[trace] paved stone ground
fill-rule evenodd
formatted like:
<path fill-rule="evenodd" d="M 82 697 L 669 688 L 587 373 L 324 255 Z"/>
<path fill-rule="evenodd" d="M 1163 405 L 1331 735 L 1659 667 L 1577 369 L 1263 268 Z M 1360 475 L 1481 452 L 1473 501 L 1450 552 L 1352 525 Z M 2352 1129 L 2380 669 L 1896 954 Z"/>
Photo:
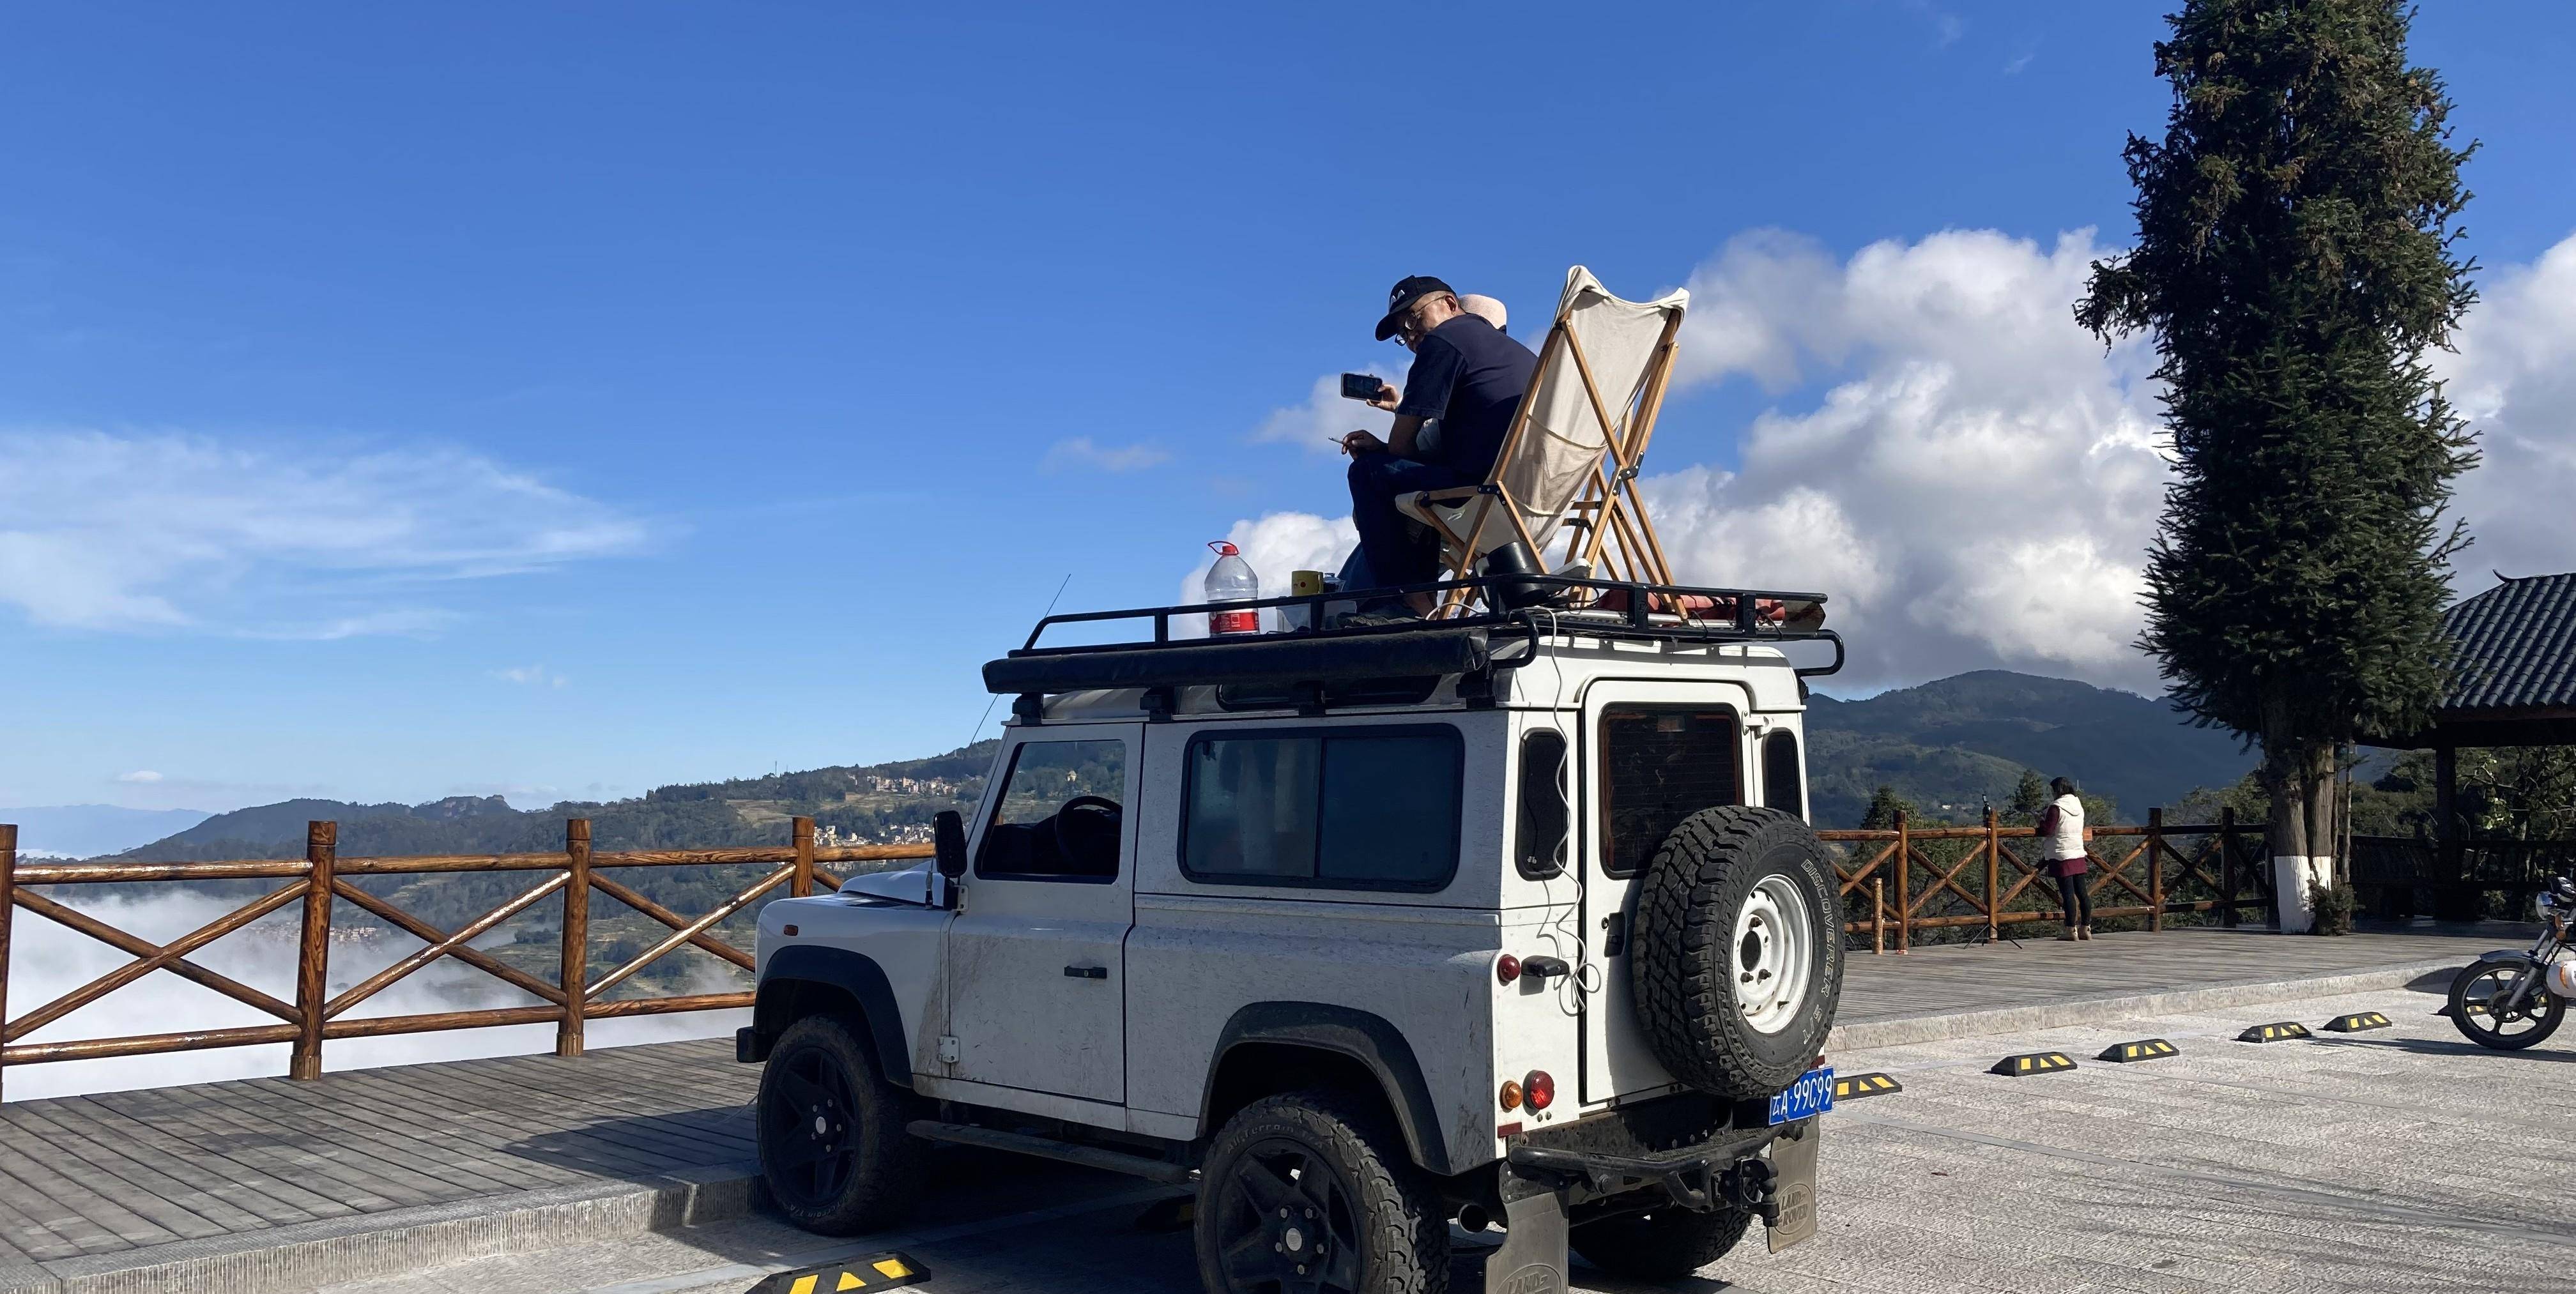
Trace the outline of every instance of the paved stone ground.
<path fill-rule="evenodd" d="M 1884 1070 L 1901 1078 L 1904 1093 L 1847 1103 L 1827 1118 L 1823 1222 L 1816 1242 L 1774 1257 L 1754 1241 L 1675 1289 L 1759 1294 L 2120 1291 L 2483 1291 L 2564 1287 L 2576 1244 L 2576 1038 L 2519 1054 L 2486 1053 L 2457 1038 L 2428 991 L 2389 990 L 2260 1009 L 2115 1020 L 2012 1037 L 1952 1040 L 1841 1054 L 1843 1071 Z M 922 1216 L 938 1223 L 850 1245 L 829 1245 L 765 1219 L 739 1220 L 617 1242 L 470 1263 L 343 1290 L 355 1294 L 738 1294 L 768 1273 L 878 1248 L 900 1248 L 932 1269 L 931 1291 L 1195 1292 L 1188 1234 L 1139 1228 L 1139 1211 L 1161 1192 L 1110 1176 L 991 1157 L 955 1156 Z M 2395 1028 L 2260 1046 L 2232 1041 L 2249 1022 L 2385 1011 Z M 2080 1059 L 2076 1072 L 2009 1080 L 1982 1071 L 2006 1051 L 2061 1049 Z M 2182 1056 L 2128 1067 L 2091 1060 L 2107 1044 L 2150 1036 L 2177 1042 Z M 1604 1294 L 1641 1294 L 1645 1289 L 1578 1266 L 1577 1286 Z M 1481 1289 L 1468 1236 L 1452 1287 Z"/>
<path fill-rule="evenodd" d="M 156 1287 L 137 1268 L 162 1263 L 161 1288 L 293 1288 L 478 1254 L 555 1245 L 586 1235 L 637 1234 L 689 1220 L 739 1216 L 751 1204 L 748 1102 L 757 1070 L 732 1063 L 729 1039 L 598 1050 L 584 1059 L 500 1058 L 335 1073 L 310 1084 L 264 1079 L 0 1104 L 0 1291 Z M 2277 997 L 2361 971 L 2393 984 L 2389 968 L 2464 963 L 2477 951 L 2522 940 L 2505 930 L 2422 930 L 2325 940 L 2199 929 L 2108 936 L 2090 943 L 1923 947 L 1907 957 L 1852 955 L 1835 1050 L 1956 1033 L 2035 1029 L 2099 1015 L 2107 999 L 2137 1011 L 2207 1004 L 2211 996 Z"/>

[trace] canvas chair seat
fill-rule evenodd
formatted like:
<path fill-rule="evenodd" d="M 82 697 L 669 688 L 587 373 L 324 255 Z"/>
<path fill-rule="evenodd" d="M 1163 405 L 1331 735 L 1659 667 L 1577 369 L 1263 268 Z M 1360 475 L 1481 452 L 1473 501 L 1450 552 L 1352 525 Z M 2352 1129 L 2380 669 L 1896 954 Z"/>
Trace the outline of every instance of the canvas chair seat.
<path fill-rule="evenodd" d="M 1631 488 L 1668 380 L 1677 332 L 1689 299 L 1683 290 L 1650 302 L 1628 302 L 1609 293 L 1583 266 L 1571 268 L 1532 380 L 1484 484 L 1418 493 L 1397 499 L 1398 510 L 1439 534 L 1450 578 L 1464 578 L 1495 548 L 1520 541 L 1549 570 L 1577 563 L 1620 578 L 1673 582 L 1649 520 Z M 1548 548 L 1561 534 L 1567 540 L 1561 558 L 1548 560 Z"/>

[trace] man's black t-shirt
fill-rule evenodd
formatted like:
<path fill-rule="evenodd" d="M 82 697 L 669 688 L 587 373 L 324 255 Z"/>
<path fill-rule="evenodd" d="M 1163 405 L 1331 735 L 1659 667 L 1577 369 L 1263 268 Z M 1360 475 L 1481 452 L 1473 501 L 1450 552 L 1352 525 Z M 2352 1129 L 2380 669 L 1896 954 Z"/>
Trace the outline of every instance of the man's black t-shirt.
<path fill-rule="evenodd" d="M 1404 397 L 1394 412 L 1441 421 L 1439 461 L 1465 476 L 1481 480 L 1489 473 L 1520 402 L 1535 373 L 1536 355 L 1477 316 L 1462 314 L 1441 324 L 1418 343 L 1404 386 Z"/>

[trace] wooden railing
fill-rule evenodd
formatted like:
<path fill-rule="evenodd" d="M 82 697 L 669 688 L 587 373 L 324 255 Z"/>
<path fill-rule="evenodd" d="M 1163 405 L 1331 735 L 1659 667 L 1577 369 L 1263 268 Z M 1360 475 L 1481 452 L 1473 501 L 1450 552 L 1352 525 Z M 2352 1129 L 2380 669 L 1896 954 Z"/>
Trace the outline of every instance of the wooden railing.
<path fill-rule="evenodd" d="M 562 852 L 339 858 L 335 822 L 312 822 L 303 859 L 187 862 L 18 862 L 15 826 L 0 825 L 0 1074 L 13 1065 L 276 1043 L 291 1043 L 289 1078 L 318 1079 L 326 1040 L 552 1022 L 558 1055 L 579 1056 L 588 1020 L 750 1006 L 750 991 L 604 999 L 602 995 L 681 947 L 696 947 L 748 971 L 754 956 L 715 934 L 716 926 L 782 886 L 797 897 L 843 884 L 824 864 L 927 858 L 926 844 L 816 847 L 812 819 L 796 817 L 786 846 L 594 852 L 588 820 L 570 819 Z M 156 971 L 167 971 L 278 1019 L 267 1025 L 34 1043 L 18 1040 Z M 125 883 L 278 879 L 287 883 L 169 942 L 156 944 L 28 887 Z M 13 1018 L 8 1015 L 10 932 L 15 908 L 43 916 L 131 955 L 133 961 Z M 536 883 L 450 932 L 352 883 L 352 877 L 502 872 L 542 873 Z M 355 1018 L 348 1011 L 442 957 L 471 966 L 541 1000 L 539 1005 Z M 189 960 L 191 955 L 273 913 L 301 904 L 292 1003 Z M 333 996 L 326 993 L 335 904 L 342 900 L 422 940 L 424 946 Z M 765 869 L 708 913 L 687 917 L 603 873 L 615 869 L 749 864 Z M 472 947 L 471 942 L 528 909 L 561 895 L 561 965 L 554 976 L 532 975 Z M 589 895 L 613 898 L 670 930 L 668 936 L 601 975 L 590 974 Z"/>
<path fill-rule="evenodd" d="M 2006 842 L 2035 840 L 2035 827 L 2003 827 L 1989 809 L 1982 825 L 1917 827 L 1900 814 L 1891 829 L 1819 830 L 1824 841 L 1857 846 L 1835 868 L 1845 908 L 1847 936 L 1869 935 L 1875 950 L 1908 951 L 1917 932 L 1981 927 L 1988 937 L 1998 936 L 2008 924 L 2036 921 L 2062 922 L 2056 884 L 2033 847 L 2028 859 Z M 2230 810 L 2216 825 L 2168 826 L 2158 808 L 2144 825 L 2110 825 L 2087 828 L 2087 852 L 2093 863 L 2085 879 L 2096 920 L 2144 917 L 2150 930 L 2161 931 L 2169 914 L 2205 913 L 2232 927 L 2243 910 L 2269 910 L 2271 880 L 2260 854 L 2264 830 L 2261 824 L 2239 825 Z"/>

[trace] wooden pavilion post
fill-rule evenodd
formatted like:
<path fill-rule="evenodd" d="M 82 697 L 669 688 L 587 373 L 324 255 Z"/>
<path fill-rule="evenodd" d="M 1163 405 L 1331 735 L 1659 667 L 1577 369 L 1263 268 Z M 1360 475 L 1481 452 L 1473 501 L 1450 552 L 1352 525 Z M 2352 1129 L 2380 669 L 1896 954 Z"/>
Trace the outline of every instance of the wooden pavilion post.
<path fill-rule="evenodd" d="M 2223 807 L 2221 813 L 2218 842 L 2220 858 L 2222 899 L 2221 922 L 2223 928 L 2234 928 L 2238 923 L 2236 859 L 2235 850 L 2235 812 L 2232 807 Z"/>
<path fill-rule="evenodd" d="M 2151 909 L 2149 920 L 2149 932 L 2162 932 L 2164 924 L 2165 896 L 2162 850 L 2163 808 L 2150 807 L 2147 826 L 2148 885 Z"/>
<path fill-rule="evenodd" d="M 1996 811 L 1989 804 L 1984 811 L 1986 865 L 1985 870 L 1985 887 L 1987 918 L 1987 937 L 1990 942 L 1999 935 L 1999 885 L 2000 833 Z"/>
<path fill-rule="evenodd" d="M 592 825 L 587 818 L 572 818 L 566 822 L 566 848 L 568 876 L 563 914 L 559 987 L 566 998 L 558 1027 L 556 1054 L 561 1057 L 580 1057 L 584 1052 L 587 1002 L 587 930 L 591 889 Z"/>
<path fill-rule="evenodd" d="M 813 893 L 815 862 L 815 822 L 811 816 L 797 816 L 792 819 L 791 835 L 794 855 L 793 872 L 790 885 L 791 897 L 808 897 Z"/>
<path fill-rule="evenodd" d="M 0 1025 L 5 1025 L 7 1018 L 7 990 L 9 977 L 11 920 L 14 907 L 14 875 L 16 864 L 18 828 L 15 824 L 0 824 Z M 5 1097 L 5 1087 L 0 1087 L 0 1097 Z"/>
<path fill-rule="evenodd" d="M 298 955 L 296 1005 L 299 1031 L 291 1049 L 289 1078 L 312 1081 L 321 1077 L 320 1053 L 327 1010 L 327 965 L 332 927 L 333 887 L 336 858 L 336 822 L 309 821 L 306 857 L 308 868 Z"/>
<path fill-rule="evenodd" d="M 2476 916 L 2473 905 L 2467 901 L 2468 883 L 2457 815 L 2457 747 L 2446 742 L 2435 747 L 2435 788 L 2434 819 L 2438 862 L 2437 871 L 2445 890 L 2435 898 L 2434 913 L 2437 919 L 2454 919 L 2463 915 Z"/>
<path fill-rule="evenodd" d="M 1906 814 L 1901 809 L 1894 815 L 1897 837 L 1894 860 L 1896 871 L 1897 953 L 1905 956 L 1910 950 L 1911 915 L 1909 893 L 1910 831 Z"/>

